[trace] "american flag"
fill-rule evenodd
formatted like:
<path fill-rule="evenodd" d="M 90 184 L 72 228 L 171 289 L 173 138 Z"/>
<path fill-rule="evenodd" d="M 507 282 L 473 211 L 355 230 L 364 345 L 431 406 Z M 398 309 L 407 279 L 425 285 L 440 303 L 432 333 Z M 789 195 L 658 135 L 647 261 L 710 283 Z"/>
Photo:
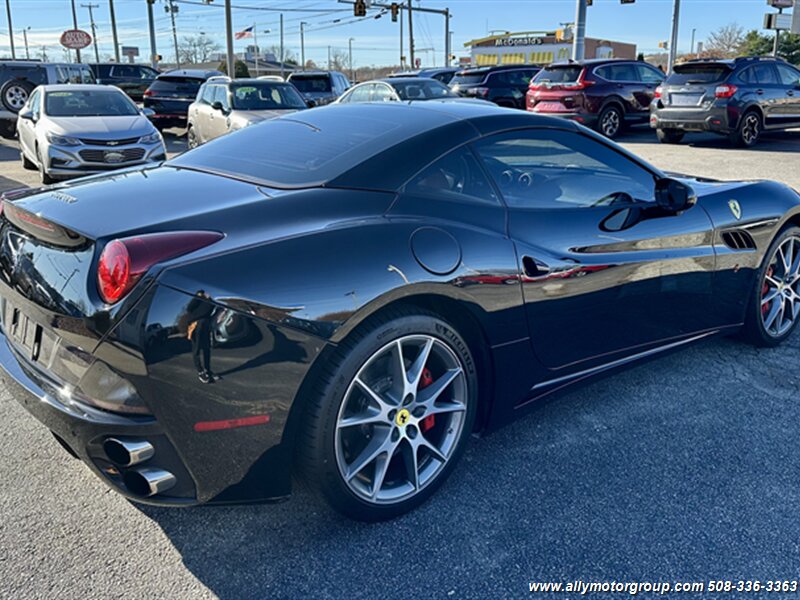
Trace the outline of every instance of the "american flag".
<path fill-rule="evenodd" d="M 239 32 L 235 33 L 235 39 L 238 40 L 253 37 L 253 32 L 254 26 L 249 26 L 251 27 L 246 28 Z"/>

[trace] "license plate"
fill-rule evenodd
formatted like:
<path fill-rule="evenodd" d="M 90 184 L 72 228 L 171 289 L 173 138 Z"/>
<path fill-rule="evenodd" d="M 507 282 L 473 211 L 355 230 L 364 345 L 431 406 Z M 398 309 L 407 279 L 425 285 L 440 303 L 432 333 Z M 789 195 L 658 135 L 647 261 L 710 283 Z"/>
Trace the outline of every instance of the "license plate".
<path fill-rule="evenodd" d="M 45 331 L 42 326 L 35 322 L 10 303 L 6 301 L 3 319 L 4 329 L 8 337 L 21 353 L 33 362 L 46 362 L 49 353 L 53 346 L 53 337 Z"/>
<path fill-rule="evenodd" d="M 540 102 L 535 106 L 535 110 L 541 112 L 565 112 L 565 108 L 564 105 L 558 102 Z"/>
<path fill-rule="evenodd" d="M 671 105 L 678 106 L 697 106 L 702 96 L 697 94 L 671 94 Z"/>

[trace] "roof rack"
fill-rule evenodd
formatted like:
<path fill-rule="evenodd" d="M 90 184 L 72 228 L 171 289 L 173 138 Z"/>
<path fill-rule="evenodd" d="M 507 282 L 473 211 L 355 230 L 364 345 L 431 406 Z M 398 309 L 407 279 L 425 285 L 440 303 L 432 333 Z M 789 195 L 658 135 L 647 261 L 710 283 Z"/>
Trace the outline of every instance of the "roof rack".
<path fill-rule="evenodd" d="M 766 60 L 776 60 L 786 62 L 784 58 L 775 56 L 768 55 L 770 56 L 743 56 L 737 57 L 733 60 L 738 63 L 741 62 L 752 62 Z"/>
<path fill-rule="evenodd" d="M 206 81 L 210 82 L 231 81 L 230 77 L 226 75 L 216 75 L 211 77 Z"/>

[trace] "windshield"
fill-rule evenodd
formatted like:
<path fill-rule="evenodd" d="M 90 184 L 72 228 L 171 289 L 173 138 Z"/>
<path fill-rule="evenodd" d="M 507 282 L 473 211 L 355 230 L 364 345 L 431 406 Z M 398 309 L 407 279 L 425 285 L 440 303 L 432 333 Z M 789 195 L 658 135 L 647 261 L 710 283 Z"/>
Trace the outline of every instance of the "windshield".
<path fill-rule="evenodd" d="M 323 93 L 331 91 L 331 78 L 327 75 L 313 75 L 309 76 L 291 76 L 290 81 L 301 93 Z"/>
<path fill-rule="evenodd" d="M 230 86 L 233 100 L 233 108 L 240 110 L 268 110 L 299 109 L 306 108 L 306 104 L 294 87 L 288 84 L 265 83 L 234 84 Z"/>
<path fill-rule="evenodd" d="M 451 79 L 450 84 L 451 86 L 456 84 L 463 85 L 469 85 L 482 83 L 486 76 L 487 71 L 481 71 L 479 72 L 459 72 Z"/>
<path fill-rule="evenodd" d="M 716 83 L 724 80 L 731 71 L 726 65 L 718 64 L 684 64 L 675 66 L 673 74 L 669 76 L 666 82 L 669 85 L 679 85 L 697 83 Z"/>
<path fill-rule="evenodd" d="M 396 91 L 401 100 L 423 100 L 452 97 L 458 97 L 458 95 L 451 91 L 448 87 L 436 80 L 406 82 L 401 80 L 391 82 L 392 86 Z"/>
<path fill-rule="evenodd" d="M 544 68 L 534 77 L 533 81 L 539 83 L 561 83 L 576 82 L 583 69 L 582 67 L 571 66 L 567 67 L 550 66 Z"/>
<path fill-rule="evenodd" d="M 139 114 L 137 107 L 122 93 L 118 91 L 94 90 L 86 90 L 82 91 L 53 91 L 45 94 L 45 112 L 48 116 L 57 117 L 112 116 L 134 116 Z"/>

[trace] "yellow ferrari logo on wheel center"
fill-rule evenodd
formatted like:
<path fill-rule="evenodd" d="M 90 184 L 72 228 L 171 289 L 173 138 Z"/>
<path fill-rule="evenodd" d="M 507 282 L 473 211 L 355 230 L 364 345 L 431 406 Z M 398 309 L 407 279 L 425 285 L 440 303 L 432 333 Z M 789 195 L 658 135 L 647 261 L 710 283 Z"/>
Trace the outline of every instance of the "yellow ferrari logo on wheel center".
<path fill-rule="evenodd" d="M 408 423 L 410 416 L 410 412 L 406 409 L 401 409 L 397 414 L 395 420 L 396 424 L 401 427 Z"/>

